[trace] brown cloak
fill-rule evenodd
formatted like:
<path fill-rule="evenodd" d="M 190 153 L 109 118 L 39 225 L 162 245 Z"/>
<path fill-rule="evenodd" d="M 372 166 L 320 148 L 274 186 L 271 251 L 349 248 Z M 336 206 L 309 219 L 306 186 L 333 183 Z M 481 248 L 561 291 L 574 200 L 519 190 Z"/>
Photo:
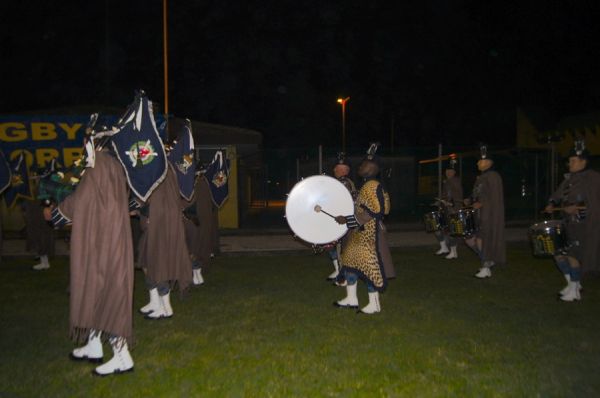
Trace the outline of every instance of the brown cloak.
<path fill-rule="evenodd" d="M 215 223 L 216 219 L 215 214 L 217 210 L 212 201 L 208 182 L 204 176 L 200 176 L 196 181 L 192 203 L 195 208 L 195 222 L 187 218 L 185 218 L 185 223 L 186 239 L 189 250 L 194 259 L 198 260 L 204 270 L 210 264 L 211 258 L 211 254 L 215 245 L 215 235 L 214 231 L 216 228 Z"/>
<path fill-rule="evenodd" d="M 134 275 L 133 262 L 133 252 L 128 208 L 129 196 L 125 174 L 118 160 L 105 150 L 96 153 L 95 168 L 87 168 L 76 190 L 58 206 L 60 213 L 72 221 L 70 264 L 70 321 L 71 335 L 78 340 L 86 339 L 89 329 L 102 330 L 105 337 L 109 335 L 123 337 L 132 342 L 132 302 Z"/>
<path fill-rule="evenodd" d="M 155 190 L 148 199 L 147 203 L 149 207 L 148 216 L 141 218 L 140 222 L 144 233 L 140 239 L 139 256 L 139 266 L 146 269 L 147 277 L 155 283 L 170 282 L 172 287 L 178 284 L 180 291 L 184 291 L 192 282 L 192 267 L 186 242 L 182 210 L 190 203 L 184 201 L 180 196 L 176 174 L 169 162 L 167 175 L 165 179 Z"/>
<path fill-rule="evenodd" d="M 452 206 L 447 206 L 446 211 L 450 214 L 456 213 L 458 209 L 462 208 L 463 198 L 463 191 L 461 182 L 458 177 L 454 176 L 454 177 L 446 179 L 443 183 L 443 190 L 442 188 L 443 195 L 443 199 L 452 204 Z"/>
<path fill-rule="evenodd" d="M 476 236 L 482 240 L 482 261 L 492 261 L 496 264 L 506 264 L 505 224 L 503 188 L 502 180 L 500 176 L 496 171 L 488 169 L 480 174 L 476 179 L 473 195 L 476 201 L 481 203 L 482 207 L 479 211 L 479 229 Z"/>
<path fill-rule="evenodd" d="M 579 172 L 568 174 L 551 198 L 554 203 L 561 203 L 565 206 L 571 204 L 582 205 L 586 207 L 585 218 L 579 222 L 573 222 L 566 216 L 567 232 L 567 238 L 571 241 L 579 241 L 581 246 L 575 246 L 568 250 L 567 255 L 574 257 L 580 262 L 585 273 L 600 274 L 600 173 L 587 169 Z"/>
<path fill-rule="evenodd" d="M 39 255 L 44 255 L 53 256 L 55 253 L 55 235 L 53 227 L 44 219 L 43 208 L 37 201 L 27 200 L 24 204 L 24 216 L 26 227 L 26 250 L 29 252 L 34 252 Z"/>

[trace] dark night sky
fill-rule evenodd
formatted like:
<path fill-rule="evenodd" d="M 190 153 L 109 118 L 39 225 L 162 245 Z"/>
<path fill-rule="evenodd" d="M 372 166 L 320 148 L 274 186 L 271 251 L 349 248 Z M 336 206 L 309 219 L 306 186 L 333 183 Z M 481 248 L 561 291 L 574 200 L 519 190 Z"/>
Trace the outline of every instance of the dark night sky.
<path fill-rule="evenodd" d="M 495 144 L 513 143 L 516 106 L 544 110 L 555 118 L 600 109 L 600 80 L 596 58 L 600 51 L 599 9 L 598 1 L 538 2 L 538 7 L 481 1 L 289 1 L 169 1 L 170 112 L 178 116 L 259 130 L 265 135 L 265 147 L 339 145 L 341 110 L 335 99 L 341 95 L 348 96 L 347 130 L 349 146 L 363 146 L 374 138 L 388 144 L 392 117 L 397 145 L 431 145 L 441 141 L 451 144 L 470 144 L 482 140 Z M 1 39 L 2 77 L 0 84 L 0 112 L 4 114 L 26 110 L 87 104 L 100 104 L 124 108 L 132 99 L 135 88 L 144 88 L 152 100 L 163 103 L 162 30 L 162 1 L 144 0 L 91 2 L 35 0 L 3 3 L 0 7 L 3 22 Z"/>

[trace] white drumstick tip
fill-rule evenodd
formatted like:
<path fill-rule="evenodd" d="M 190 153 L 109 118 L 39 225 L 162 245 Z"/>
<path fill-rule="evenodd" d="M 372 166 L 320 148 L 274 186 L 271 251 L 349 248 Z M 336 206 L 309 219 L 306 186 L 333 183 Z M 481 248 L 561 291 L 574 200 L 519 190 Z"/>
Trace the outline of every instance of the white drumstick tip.
<path fill-rule="evenodd" d="M 318 205 L 315 205 L 314 210 L 316 212 L 321 212 L 322 209 L 320 205 L 316 204 Z"/>

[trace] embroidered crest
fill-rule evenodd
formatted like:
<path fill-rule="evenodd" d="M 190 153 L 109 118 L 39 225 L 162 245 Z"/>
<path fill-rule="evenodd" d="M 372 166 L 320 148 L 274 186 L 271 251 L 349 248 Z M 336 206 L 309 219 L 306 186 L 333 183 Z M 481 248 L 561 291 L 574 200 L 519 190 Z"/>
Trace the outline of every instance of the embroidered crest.
<path fill-rule="evenodd" d="M 228 178 L 226 174 L 223 170 L 216 172 L 213 177 L 212 182 L 217 188 L 219 188 L 223 186 L 227 183 Z"/>
<path fill-rule="evenodd" d="M 181 162 L 176 162 L 176 166 L 179 171 L 183 174 L 187 174 L 189 169 L 190 169 L 193 164 L 193 156 L 188 154 L 183 156 L 183 161 Z"/>
<path fill-rule="evenodd" d="M 11 184 L 11 186 L 16 187 L 20 185 L 25 184 L 21 175 L 12 175 Z"/>
<path fill-rule="evenodd" d="M 142 165 L 146 165 L 152 162 L 157 155 L 158 155 L 155 151 L 149 140 L 145 141 L 139 141 L 133 144 L 130 148 L 130 150 L 124 153 L 129 156 L 130 161 L 132 162 L 132 166 L 137 166 L 139 161 L 141 161 Z"/>

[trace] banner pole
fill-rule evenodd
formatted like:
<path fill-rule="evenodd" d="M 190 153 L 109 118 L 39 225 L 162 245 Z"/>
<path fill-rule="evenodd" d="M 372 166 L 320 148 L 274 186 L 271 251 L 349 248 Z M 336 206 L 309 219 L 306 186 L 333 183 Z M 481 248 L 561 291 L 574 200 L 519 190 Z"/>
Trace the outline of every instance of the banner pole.
<path fill-rule="evenodd" d="M 166 118 L 170 110 L 169 109 L 168 83 L 168 52 L 167 29 L 167 0 L 163 0 L 163 52 L 164 74 L 164 112 Z"/>

